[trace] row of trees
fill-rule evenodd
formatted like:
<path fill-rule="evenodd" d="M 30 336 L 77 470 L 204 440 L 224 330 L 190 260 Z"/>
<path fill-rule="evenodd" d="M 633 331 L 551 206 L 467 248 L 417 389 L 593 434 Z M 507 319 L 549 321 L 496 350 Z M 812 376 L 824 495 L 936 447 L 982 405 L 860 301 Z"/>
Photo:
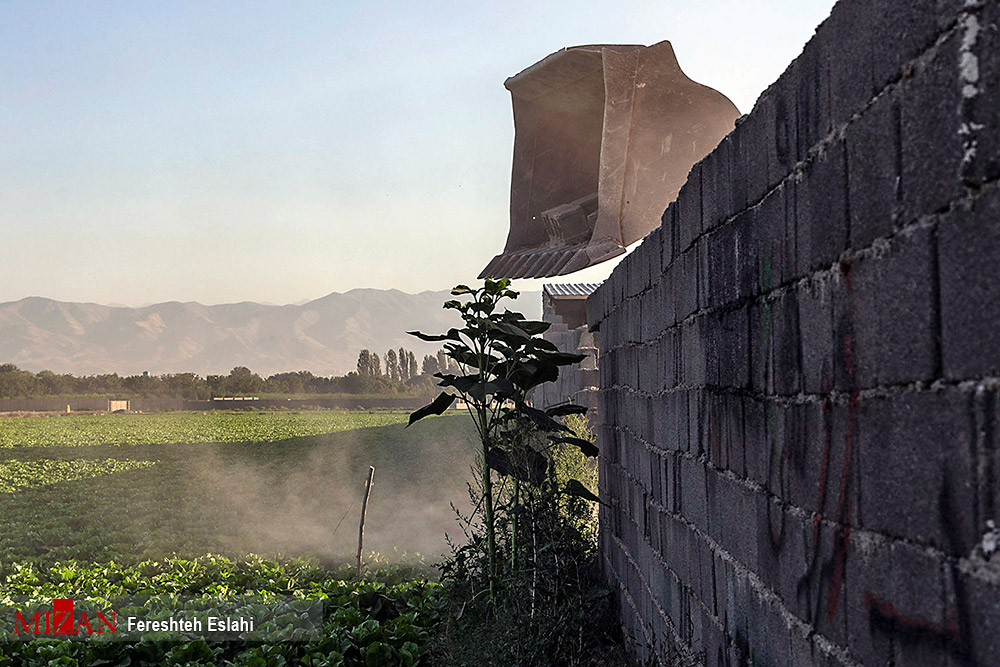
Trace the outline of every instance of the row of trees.
<path fill-rule="evenodd" d="M 0 364 L 0 398 L 19 398 L 53 396 L 168 397 L 192 400 L 206 400 L 215 396 L 281 395 L 314 394 L 371 394 L 384 395 L 419 394 L 431 391 L 434 385 L 433 377 L 416 371 L 416 361 L 413 352 L 392 350 L 396 365 L 386 364 L 391 373 L 361 373 L 361 361 L 366 351 L 359 358 L 359 371 L 340 376 L 318 376 L 308 371 L 286 372 L 263 377 L 242 366 L 232 369 L 228 375 L 208 375 L 204 377 L 191 373 L 155 375 L 143 374 L 124 376 L 113 374 L 79 376 L 42 371 L 38 373 L 23 370 L 12 364 Z M 368 358 L 375 357 L 374 369 L 380 369 L 379 357 L 368 352 Z M 400 364 L 399 358 L 404 358 L 406 364 Z"/>
<path fill-rule="evenodd" d="M 458 364 L 447 356 L 444 350 L 438 351 L 437 355 L 425 355 L 418 371 L 417 362 L 414 353 L 401 347 L 398 351 L 391 349 L 380 359 L 379 355 L 366 349 L 360 351 L 357 366 L 357 375 L 372 377 L 385 377 L 400 382 L 407 382 L 422 375 L 431 376 L 436 373 L 450 373 L 458 371 Z M 384 358 L 384 372 L 382 362 Z"/>

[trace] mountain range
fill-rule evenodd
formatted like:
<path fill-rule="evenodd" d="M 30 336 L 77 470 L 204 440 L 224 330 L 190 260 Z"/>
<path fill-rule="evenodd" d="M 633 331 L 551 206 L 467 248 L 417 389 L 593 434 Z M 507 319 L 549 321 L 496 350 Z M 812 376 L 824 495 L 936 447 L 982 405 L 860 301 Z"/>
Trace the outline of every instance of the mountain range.
<path fill-rule="evenodd" d="M 442 309 L 443 302 L 451 297 L 447 291 L 427 291 L 412 295 L 398 290 L 356 289 L 293 305 L 268 305 L 250 302 L 206 306 L 196 302 L 166 302 L 137 308 L 65 302 L 35 297 L 0 304 L 0 363 L 13 363 L 23 369 L 81 375 L 111 373 L 129 375 L 148 371 L 152 376 L 167 373 L 227 374 L 235 366 L 245 366 L 263 376 L 286 371 L 308 370 L 317 375 L 340 375 L 355 369 L 359 351 L 364 348 L 383 354 L 389 349 L 405 348 L 413 351 L 419 359 L 440 349 L 440 344 L 425 343 L 404 333 L 412 329 L 436 334 L 460 323 L 456 312 Z M 534 319 L 540 317 L 541 303 L 539 292 L 525 292 L 509 306 Z"/>

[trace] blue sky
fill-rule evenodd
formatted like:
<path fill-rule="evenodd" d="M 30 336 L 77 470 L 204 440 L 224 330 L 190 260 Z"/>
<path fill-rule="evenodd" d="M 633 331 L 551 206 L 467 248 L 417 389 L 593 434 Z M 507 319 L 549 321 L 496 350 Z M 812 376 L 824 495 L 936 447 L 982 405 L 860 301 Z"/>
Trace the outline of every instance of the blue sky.
<path fill-rule="evenodd" d="M 0 228 L 6 241 L 0 284 L 0 302 L 30 296 L 133 305 L 170 300 L 216 303 L 247 300 L 288 303 L 358 287 L 395 288 L 413 292 L 471 281 L 506 240 L 513 123 L 504 79 L 563 46 L 590 43 L 652 43 L 669 38 L 687 75 L 728 95 L 743 113 L 799 52 L 832 7 L 832 0 L 517 2 L 88 2 L 0 1 Z M 565 279 L 600 280 L 612 267 L 603 265 Z"/>

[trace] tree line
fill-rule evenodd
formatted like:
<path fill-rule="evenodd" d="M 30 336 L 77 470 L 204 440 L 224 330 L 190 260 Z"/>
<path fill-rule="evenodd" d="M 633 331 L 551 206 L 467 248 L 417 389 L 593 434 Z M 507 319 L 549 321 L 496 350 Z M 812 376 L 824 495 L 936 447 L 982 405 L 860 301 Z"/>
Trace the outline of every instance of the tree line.
<path fill-rule="evenodd" d="M 11 363 L 0 364 L 0 398 L 29 398 L 49 396 L 84 396 L 181 398 L 189 400 L 207 400 L 213 397 L 228 396 L 288 395 L 307 394 L 366 394 L 385 395 L 420 394 L 432 391 L 434 387 L 433 373 L 450 370 L 449 359 L 442 353 L 425 356 L 419 368 L 414 353 L 403 348 L 387 351 L 383 357 L 366 349 L 359 353 L 357 370 L 342 376 L 318 376 L 308 371 L 284 372 L 264 377 L 243 366 L 233 368 L 228 375 L 208 375 L 203 377 L 194 373 L 151 375 L 147 373 L 123 376 L 116 373 L 78 376 L 71 374 L 59 374 L 46 370 L 36 373 L 24 370 Z"/>
<path fill-rule="evenodd" d="M 360 350 L 357 366 L 357 374 L 367 376 L 381 376 L 396 380 L 405 382 L 420 375 L 432 376 L 439 372 L 457 372 L 457 364 L 440 349 L 436 355 L 425 355 L 418 373 L 416 358 L 413 353 L 401 347 L 398 352 L 391 349 L 384 355 L 385 369 L 383 373 L 382 363 L 378 355 L 366 349 Z"/>

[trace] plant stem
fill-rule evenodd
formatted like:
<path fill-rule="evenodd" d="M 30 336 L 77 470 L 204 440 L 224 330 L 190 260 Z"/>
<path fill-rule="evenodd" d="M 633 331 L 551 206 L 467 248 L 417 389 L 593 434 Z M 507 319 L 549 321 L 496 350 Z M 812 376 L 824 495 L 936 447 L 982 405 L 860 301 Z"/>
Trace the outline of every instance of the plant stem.
<path fill-rule="evenodd" d="M 536 596 L 538 568 L 537 558 L 538 552 L 537 538 L 535 522 L 535 511 L 534 504 L 532 501 L 531 506 L 531 513 L 532 553 L 532 571 L 530 593 L 530 598 L 531 602 L 529 618 L 534 618 L 536 606 Z"/>
<path fill-rule="evenodd" d="M 519 479 L 515 477 L 513 481 L 513 511 L 511 535 L 511 552 L 510 565 L 511 573 L 516 572 L 517 564 L 517 551 L 518 545 L 517 540 L 520 509 L 519 505 L 520 499 L 520 484 Z"/>
<path fill-rule="evenodd" d="M 488 580 L 490 599 L 494 600 L 495 589 L 496 565 L 495 523 L 494 519 L 491 471 L 487 461 L 490 439 L 489 437 L 482 437 L 484 462 L 483 473 L 484 503 L 485 520 L 487 532 L 488 572 Z M 485 430 L 485 406 L 480 406 L 480 417 L 483 421 Z"/>

